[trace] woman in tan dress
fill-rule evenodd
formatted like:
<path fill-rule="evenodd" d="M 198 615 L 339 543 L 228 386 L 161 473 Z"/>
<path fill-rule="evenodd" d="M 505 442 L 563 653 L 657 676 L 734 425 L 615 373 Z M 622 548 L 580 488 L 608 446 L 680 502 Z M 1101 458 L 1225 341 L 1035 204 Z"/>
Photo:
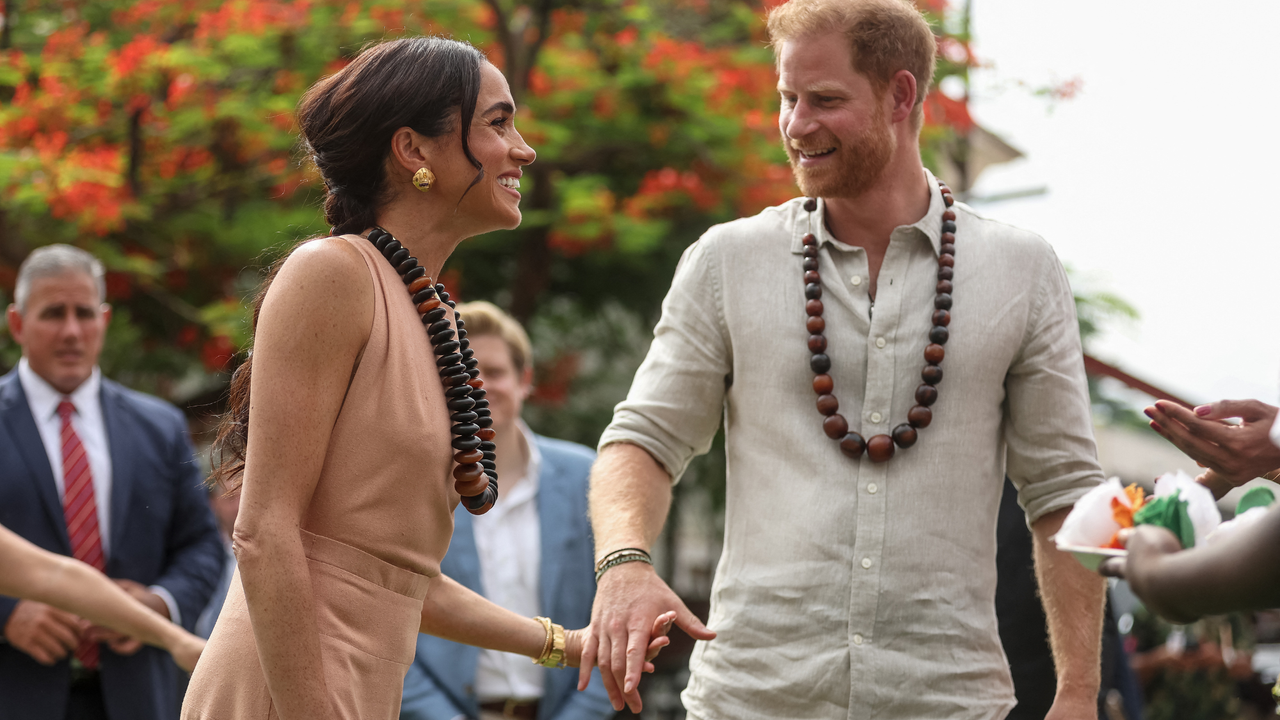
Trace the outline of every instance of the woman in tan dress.
<path fill-rule="evenodd" d="M 468 44 L 437 38 L 409 38 L 376 45 L 307 92 L 297 114 L 304 141 L 329 190 L 324 209 L 334 236 L 303 243 L 286 258 L 258 298 L 253 356 L 233 381 L 231 405 L 219 439 L 219 480 L 243 490 L 233 537 L 239 572 L 185 697 L 182 717 L 194 720 L 391 720 L 398 715 L 402 686 L 419 631 L 487 648 L 545 658 L 553 635 L 544 623 L 505 611 L 440 574 L 439 565 L 451 537 L 458 488 L 474 487 L 452 477 L 455 461 L 447 400 L 433 350 L 404 280 L 366 236 L 376 227 L 392 235 L 433 279 L 456 245 L 469 236 L 519 225 L 520 173 L 536 156 L 514 127 L 514 105 L 504 76 Z M 568 664 L 576 664 L 583 631 L 570 631 L 565 646 Z M 651 652 L 667 643 L 657 626 Z"/>

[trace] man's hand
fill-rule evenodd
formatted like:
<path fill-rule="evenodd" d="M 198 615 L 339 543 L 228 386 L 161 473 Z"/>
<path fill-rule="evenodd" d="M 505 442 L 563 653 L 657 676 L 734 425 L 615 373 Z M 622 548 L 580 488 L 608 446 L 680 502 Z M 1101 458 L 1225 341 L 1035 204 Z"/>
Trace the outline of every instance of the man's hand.
<path fill-rule="evenodd" d="M 589 680 L 591 667 L 598 663 L 605 688 L 615 710 L 621 710 L 624 704 L 637 714 L 642 706 L 638 686 L 650 643 L 650 635 L 659 616 L 670 610 L 676 611 L 675 624 L 697 640 L 711 640 L 716 636 L 698 619 L 657 575 L 652 566 L 638 561 L 610 568 L 601 579 L 594 601 L 590 636 L 586 640 L 583 651 L 579 687 L 584 688 Z"/>
<path fill-rule="evenodd" d="M 1276 407 L 1254 400 L 1231 401 L 1226 400 L 1196 407 L 1193 411 L 1170 401 L 1160 400 L 1144 411 L 1151 420 L 1151 427 L 1201 465 L 1215 471 L 1221 478 L 1236 486 L 1280 468 L 1280 449 L 1270 440 L 1269 433 L 1277 415 Z M 1229 418 L 1240 418 L 1243 424 L 1233 425 L 1223 421 Z"/>
<path fill-rule="evenodd" d="M 126 579 L 114 579 L 117 584 L 130 595 L 167 620 L 171 620 L 168 606 L 162 598 L 138 582 Z"/>
<path fill-rule="evenodd" d="M 81 636 L 80 619 L 74 615 L 35 601 L 19 600 L 4 627 L 4 637 L 11 645 L 24 652 L 43 665 L 50 666 L 61 660 L 76 648 Z"/>

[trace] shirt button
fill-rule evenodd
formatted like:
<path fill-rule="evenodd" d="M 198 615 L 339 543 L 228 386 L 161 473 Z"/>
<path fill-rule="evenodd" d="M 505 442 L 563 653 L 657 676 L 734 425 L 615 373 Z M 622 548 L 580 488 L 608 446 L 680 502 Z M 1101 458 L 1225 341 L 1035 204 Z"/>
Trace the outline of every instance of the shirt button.
<path fill-rule="evenodd" d="M 878 490 L 878 487 L 876 483 L 871 483 L 866 487 L 867 491 L 871 494 L 876 494 Z"/>
<path fill-rule="evenodd" d="M 869 569 L 872 565 L 872 561 L 868 556 L 867 558 L 863 558 L 861 562 L 861 566 L 865 569 Z"/>
<path fill-rule="evenodd" d="M 886 340 L 882 337 L 876 339 L 875 344 L 877 348 L 884 348 L 886 345 Z"/>
<path fill-rule="evenodd" d="M 853 637 L 853 641 L 855 645 L 861 646 L 864 642 L 864 638 L 859 634 L 855 634 Z"/>
<path fill-rule="evenodd" d="M 881 414 L 877 412 L 873 412 L 870 417 L 871 423 L 879 423 L 883 420 Z"/>
<path fill-rule="evenodd" d="M 852 285 L 856 287 L 861 285 L 863 281 L 862 277 L 858 275 L 854 275 L 856 276 L 851 277 L 850 281 Z"/>

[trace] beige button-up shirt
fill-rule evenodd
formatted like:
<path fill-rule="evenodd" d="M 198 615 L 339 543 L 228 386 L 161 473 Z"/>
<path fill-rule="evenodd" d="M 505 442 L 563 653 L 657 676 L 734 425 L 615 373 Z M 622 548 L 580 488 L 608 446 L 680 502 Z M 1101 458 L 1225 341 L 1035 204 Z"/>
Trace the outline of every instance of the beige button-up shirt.
<path fill-rule="evenodd" d="M 692 718 L 707 720 L 849 719 L 956 720 L 1005 717 L 1015 700 L 994 611 L 997 512 L 1006 471 L 1031 522 L 1074 501 L 1101 480 L 1072 295 L 1062 267 L 1047 242 L 1032 233 L 986 219 L 958 202 L 954 303 L 939 398 L 917 444 L 882 464 L 847 458 L 824 433 L 811 384 L 800 252 L 811 219 L 797 199 L 752 217 L 714 227 L 688 248 L 675 274 L 650 351 L 599 446 L 628 441 L 647 450 L 678 480 L 692 456 L 707 451 L 723 415 L 726 426 L 727 496 L 725 540 L 712 591 L 709 625 L 719 636 L 696 647 L 683 700 Z M 811 224 L 818 238 L 827 334 L 839 411 L 864 438 L 892 431 L 914 403 L 932 316 L 943 200 L 935 187 L 928 212 L 918 223 L 894 229 L 871 303 L 866 252 L 833 239 L 823 228 L 821 202 Z"/>

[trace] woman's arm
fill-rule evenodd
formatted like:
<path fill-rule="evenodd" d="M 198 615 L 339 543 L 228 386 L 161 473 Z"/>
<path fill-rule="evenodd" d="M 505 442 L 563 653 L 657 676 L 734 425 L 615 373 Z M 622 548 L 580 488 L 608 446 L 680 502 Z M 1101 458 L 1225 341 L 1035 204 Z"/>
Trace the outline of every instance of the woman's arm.
<path fill-rule="evenodd" d="M 80 561 L 43 550 L 0 525 L 0 593 L 51 605 L 137 638 L 148 644 L 168 650 L 183 670 L 192 671 L 204 645 L 203 641 L 155 613 L 130 596 L 107 577 Z"/>
<path fill-rule="evenodd" d="M 431 580 L 430 588 L 424 601 L 419 631 L 455 642 L 537 658 L 541 655 L 547 638 L 544 626 L 537 620 L 524 617 L 503 608 L 443 575 Z M 675 618 L 675 611 L 659 614 L 655 622 L 643 670 L 652 673 L 653 667 L 649 661 L 670 641 L 666 634 Z M 590 633 L 588 629 L 566 631 L 566 665 L 577 667 L 582 655 L 583 639 Z"/>
<path fill-rule="evenodd" d="M 1205 615 L 1280 606 L 1280 563 L 1275 550 L 1280 546 L 1280 505 L 1275 505 L 1257 522 L 1212 543 L 1185 550 L 1173 534 L 1163 528 L 1140 526 L 1122 534 L 1127 537 L 1128 558 L 1109 560 L 1099 569 L 1105 574 L 1125 576 L 1135 593 L 1150 609 L 1173 622 L 1186 623 Z"/>
<path fill-rule="evenodd" d="M 311 584 L 300 534 L 301 523 L 319 478 L 328 442 L 358 357 L 369 337 L 373 310 L 373 284 L 360 252 L 340 237 L 310 242 L 294 251 L 277 274 L 262 305 L 256 332 L 253 359 L 248 439 L 240 508 L 232 539 L 259 656 L 273 704 L 281 720 L 331 720 L 334 716 L 321 662 L 321 646 L 310 590 Z"/>

